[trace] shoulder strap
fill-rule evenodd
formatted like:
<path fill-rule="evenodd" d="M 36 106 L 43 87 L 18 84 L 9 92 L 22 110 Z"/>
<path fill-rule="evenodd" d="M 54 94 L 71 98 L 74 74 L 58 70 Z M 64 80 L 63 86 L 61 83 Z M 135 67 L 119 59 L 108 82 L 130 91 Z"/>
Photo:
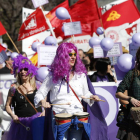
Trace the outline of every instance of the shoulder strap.
<path fill-rule="evenodd" d="M 17 91 L 18 89 L 21 93 L 30 104 L 36 112 L 37 113 L 39 112 L 37 110 L 27 97 L 24 93 L 21 88 L 17 88 Z"/>
<path fill-rule="evenodd" d="M 72 91 L 82 106 L 84 111 L 86 111 L 86 109 L 85 109 L 77 95 L 73 89 L 70 85 L 69 83 L 69 86 Z M 66 80 L 66 79 L 64 80 L 68 83 Z"/>

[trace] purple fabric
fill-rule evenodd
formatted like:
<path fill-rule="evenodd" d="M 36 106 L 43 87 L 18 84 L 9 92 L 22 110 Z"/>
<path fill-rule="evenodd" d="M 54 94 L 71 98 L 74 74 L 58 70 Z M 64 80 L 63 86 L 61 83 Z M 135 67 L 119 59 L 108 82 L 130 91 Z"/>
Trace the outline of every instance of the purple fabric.
<path fill-rule="evenodd" d="M 14 121 L 11 121 L 11 125 L 9 131 L 5 133 L 2 139 L 3 140 L 33 140 L 32 137 L 32 132 L 31 134 L 32 130 L 31 125 L 32 120 L 33 120 L 39 116 L 41 114 L 39 113 L 36 114 L 31 117 L 21 118 L 19 118 L 19 119 L 21 123 L 28 127 L 30 127 L 30 131 L 27 131 L 26 128 L 21 125 L 21 124 L 13 122 Z"/>
<path fill-rule="evenodd" d="M 106 77 L 108 76 L 101 76 L 97 75 L 97 79 L 96 82 L 106 82 L 104 81 L 109 82 L 108 78 Z"/>
<path fill-rule="evenodd" d="M 104 116 L 100 107 L 99 103 L 97 102 L 95 102 L 92 107 L 89 107 L 86 103 L 85 106 L 87 106 L 87 111 L 89 112 L 90 116 L 89 122 L 91 125 L 91 129 L 90 140 L 109 140 L 108 135 L 108 130 L 107 125 L 105 121 Z M 46 110 L 45 121 L 46 126 L 44 132 L 44 140 L 54 140 L 53 136 L 52 127 L 52 110 L 51 108 L 47 108 Z M 87 76 L 87 80 L 89 89 L 94 96 L 95 94 L 95 92 L 91 82 L 90 81 L 90 80 Z M 50 96 L 48 93 L 47 100 L 48 101 L 50 101 L 50 97 L 48 96 Z"/>
<path fill-rule="evenodd" d="M 117 86 L 96 86 L 95 88 L 95 92 L 97 89 L 97 94 L 99 93 L 100 95 L 98 96 L 102 99 L 106 101 L 104 102 L 99 102 L 100 105 L 102 109 L 103 114 L 106 119 L 106 121 L 108 125 L 108 135 L 110 139 L 111 140 L 117 140 L 116 135 L 117 135 L 118 127 L 116 125 L 117 121 L 116 120 L 119 108 L 119 104 L 118 100 L 115 96 L 117 88 Z M 101 92 L 103 94 L 100 94 Z"/>
<path fill-rule="evenodd" d="M 108 129 L 103 113 L 99 104 L 99 102 L 95 102 L 92 106 L 93 107 L 89 107 L 87 104 L 87 111 L 90 115 L 89 123 L 91 124 L 91 131 L 90 140 L 109 140 L 108 133 Z M 87 77 L 88 87 L 90 91 L 93 95 L 96 95 L 95 92 L 94 88 L 89 78 L 88 79 L 88 75 Z"/>

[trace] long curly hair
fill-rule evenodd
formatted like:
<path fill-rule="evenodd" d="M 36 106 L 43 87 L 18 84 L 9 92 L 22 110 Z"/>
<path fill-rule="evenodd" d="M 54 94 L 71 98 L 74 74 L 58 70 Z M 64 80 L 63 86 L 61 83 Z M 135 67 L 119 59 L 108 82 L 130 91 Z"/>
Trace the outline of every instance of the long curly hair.
<path fill-rule="evenodd" d="M 86 69 L 79 56 L 77 48 L 74 44 L 70 43 L 62 43 L 57 49 L 56 55 L 53 62 L 52 63 L 50 67 L 50 71 L 52 72 L 53 77 L 53 81 L 54 83 L 59 82 L 57 81 L 65 77 L 66 77 L 67 80 L 69 80 L 69 76 L 71 67 L 70 68 L 69 60 L 70 58 L 69 53 L 74 50 L 75 51 L 77 55 L 76 54 L 76 59 L 75 64 L 73 68 L 73 71 L 80 74 L 83 73 L 87 73 Z"/>

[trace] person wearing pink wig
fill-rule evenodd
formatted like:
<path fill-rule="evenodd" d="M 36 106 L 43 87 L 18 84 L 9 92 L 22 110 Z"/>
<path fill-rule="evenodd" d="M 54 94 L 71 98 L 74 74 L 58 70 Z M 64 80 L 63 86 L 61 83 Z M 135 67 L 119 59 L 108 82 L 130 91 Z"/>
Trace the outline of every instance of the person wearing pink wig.
<path fill-rule="evenodd" d="M 98 101 L 100 100 L 98 96 L 91 93 L 88 88 L 87 79 L 87 75 L 86 77 L 87 72 L 85 67 L 80 58 L 78 54 L 78 51 L 75 45 L 71 43 L 62 43 L 57 49 L 55 58 L 50 67 L 50 71 L 48 75 L 37 92 L 35 96 L 34 102 L 36 107 L 40 106 L 40 105 L 45 108 L 49 108 L 51 107 L 50 103 L 45 100 L 48 93 L 50 90 L 50 100 L 52 104 L 57 104 L 52 107 L 53 113 L 53 114 L 66 113 L 72 114 L 76 113 L 83 112 L 83 107 L 79 101 L 78 102 L 78 98 L 81 102 L 83 95 L 86 99 L 82 99 L 92 107 L 92 105 L 94 101 Z M 82 138 L 83 128 L 80 128 L 77 130 L 71 127 L 64 133 L 63 140 L 81 140 Z M 77 96 L 77 98 L 75 95 L 69 86 L 71 86 L 75 92 Z M 52 120 L 55 120 L 54 116 Z M 58 105 L 60 104 L 65 104 L 63 105 Z"/>

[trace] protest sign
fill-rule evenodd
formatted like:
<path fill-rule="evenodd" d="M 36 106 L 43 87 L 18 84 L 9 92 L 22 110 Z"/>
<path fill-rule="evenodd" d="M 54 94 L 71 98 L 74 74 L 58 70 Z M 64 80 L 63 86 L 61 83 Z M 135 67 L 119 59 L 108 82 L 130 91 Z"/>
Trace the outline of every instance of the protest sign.
<path fill-rule="evenodd" d="M 79 20 L 78 22 L 72 22 L 64 23 L 63 27 L 64 25 L 64 32 L 65 36 L 67 36 L 77 34 L 81 34 L 82 32 L 81 28 L 81 24 Z"/>
<path fill-rule="evenodd" d="M 52 62 L 56 54 L 56 52 L 57 46 L 42 45 L 37 48 L 38 56 L 38 65 L 51 65 Z"/>
<path fill-rule="evenodd" d="M 34 7 L 36 8 L 43 5 L 48 3 L 50 1 L 46 0 L 32 0 Z"/>
<path fill-rule="evenodd" d="M 111 65 L 113 65 L 117 64 L 117 62 L 118 56 L 114 56 L 116 57 L 109 57 L 110 61 L 111 61 Z"/>
<path fill-rule="evenodd" d="M 8 58 L 8 56 L 7 56 L 5 51 L 3 49 L 0 53 L 0 64 L 1 64 L 7 60 Z"/>
<path fill-rule="evenodd" d="M 103 51 L 103 50 L 100 45 L 94 46 L 93 50 L 94 48 L 94 58 L 110 57 L 119 56 L 122 54 L 122 47 L 121 42 L 117 42 L 116 44 L 115 42 L 113 48 L 109 51 L 107 52 Z"/>
<path fill-rule="evenodd" d="M 140 46 L 136 46 L 132 43 L 132 39 L 129 39 L 129 53 L 135 58 L 136 57 L 136 53 L 139 47 Z"/>

